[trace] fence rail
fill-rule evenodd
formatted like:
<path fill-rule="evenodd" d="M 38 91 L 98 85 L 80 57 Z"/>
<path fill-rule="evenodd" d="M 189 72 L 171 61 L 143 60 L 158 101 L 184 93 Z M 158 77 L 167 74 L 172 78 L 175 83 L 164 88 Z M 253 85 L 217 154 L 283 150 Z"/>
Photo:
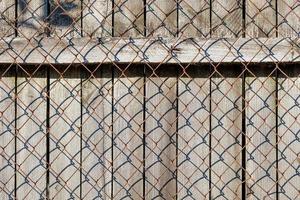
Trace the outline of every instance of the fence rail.
<path fill-rule="evenodd" d="M 300 52 L 300 0 L 0 0 L 0 199 L 26 199 L 30 200 L 41 199 L 167 199 L 274 199 L 279 200 L 300 199 L 300 120 L 300 70 L 299 66 Z"/>
<path fill-rule="evenodd" d="M 34 64 L 47 63 L 55 64 L 106 63 L 171 63 L 173 64 L 180 63 L 266 63 L 275 62 L 288 63 L 300 61 L 300 39 L 284 38 L 259 38 L 253 39 L 240 38 L 232 39 L 224 38 L 210 39 L 208 40 L 196 38 L 180 39 L 175 38 L 171 39 L 155 38 L 157 39 L 142 39 L 108 38 L 102 40 L 86 38 L 71 39 L 43 38 L 33 41 L 29 45 L 27 40 L 22 38 L 15 38 L 12 40 L 0 42 L 0 46 L 2 50 L 2 54 L 0 54 L 0 62 L 5 63 Z"/>

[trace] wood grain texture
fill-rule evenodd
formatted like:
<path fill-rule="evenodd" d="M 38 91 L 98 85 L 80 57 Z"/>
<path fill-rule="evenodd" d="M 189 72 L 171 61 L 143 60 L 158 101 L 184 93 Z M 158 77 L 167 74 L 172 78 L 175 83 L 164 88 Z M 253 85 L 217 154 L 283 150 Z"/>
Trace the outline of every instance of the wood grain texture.
<path fill-rule="evenodd" d="M 82 13 L 83 11 L 82 22 L 83 36 L 94 37 L 107 37 L 112 35 L 112 26 L 113 28 L 112 19 L 112 1 L 110 0 L 83 0 L 82 4 L 83 8 Z"/>
<path fill-rule="evenodd" d="M 136 37 L 142 37 L 144 34 L 144 1 L 142 0 L 116 0 L 114 4 L 114 34 L 115 36 L 124 37 L 129 37 L 127 36 Z"/>
<path fill-rule="evenodd" d="M 113 133 L 114 140 L 113 151 L 113 169 L 114 167 L 113 175 L 114 179 L 113 190 L 113 199 L 124 199 L 128 198 L 137 199 L 143 199 L 143 140 L 144 136 L 143 121 L 144 95 L 144 70 L 143 65 L 129 65 L 114 67 L 114 94 Z"/>
<path fill-rule="evenodd" d="M 210 33 L 210 1 L 208 0 L 181 0 L 183 1 L 179 1 L 178 19 L 179 27 L 179 32 L 180 36 L 181 34 L 185 37 L 199 37 L 208 38 Z"/>
<path fill-rule="evenodd" d="M 113 62 L 126 63 L 208 63 L 216 62 L 231 63 L 250 62 L 259 63 L 290 62 L 300 62 L 300 40 L 288 38 L 258 38 L 250 40 L 246 38 L 218 39 L 192 39 L 184 40 L 176 38 L 170 38 L 161 40 L 156 38 L 136 39 L 131 39 L 109 38 L 101 40 L 88 38 L 75 38 L 71 40 L 52 38 L 47 38 L 31 42 L 32 48 L 27 48 L 29 41 L 18 38 L 12 41 L 8 40 L 0 41 L 0 46 L 6 50 L 0 54 L 0 63 L 34 63 L 39 64 L 44 62 L 55 64 L 61 64 L 102 63 L 109 63 Z M 80 54 L 74 49 L 81 49 Z"/>
<path fill-rule="evenodd" d="M 31 66 L 18 69 L 17 88 L 17 96 L 18 94 L 17 103 L 17 133 L 16 148 L 17 156 L 16 154 L 17 171 L 16 175 L 17 187 L 16 195 L 18 199 L 41 199 L 46 198 L 46 173 L 47 169 L 46 162 L 47 162 L 46 157 L 47 148 L 46 144 L 47 136 L 46 116 L 47 108 L 47 100 L 46 96 L 47 82 L 47 76 L 45 68 L 40 68 L 34 69 L 35 66 Z"/>
<path fill-rule="evenodd" d="M 146 131 L 145 164 L 145 174 L 146 178 L 145 183 L 145 199 L 174 199 L 176 196 L 176 143 L 176 102 L 177 94 L 176 90 L 177 80 L 176 67 L 160 66 L 152 66 L 155 71 L 149 71 L 146 80 L 146 125 L 145 123 Z"/>
<path fill-rule="evenodd" d="M 17 16 L 18 26 L 18 36 L 28 38 L 26 39 L 30 39 L 33 37 L 37 37 L 41 36 L 45 34 L 47 29 L 47 25 L 45 22 L 45 20 L 47 16 L 47 2 L 44 0 L 17 0 L 18 2 L 18 12 Z"/>
<path fill-rule="evenodd" d="M 83 74 L 82 97 L 82 107 L 83 111 L 82 120 L 82 195 L 81 199 L 89 200 L 98 198 L 105 199 L 112 199 L 111 194 L 111 189 L 112 181 L 111 177 L 112 169 L 112 133 L 111 129 L 112 123 L 112 70 L 110 65 L 102 65 L 99 67 L 91 67 L 85 70 Z"/>
<path fill-rule="evenodd" d="M 299 107 L 300 81 L 299 77 L 300 73 L 299 66 L 300 65 L 296 64 L 292 66 L 286 66 L 282 67 L 282 73 L 279 74 L 278 83 L 278 123 L 279 121 L 278 130 L 278 167 L 279 199 L 300 199 L 299 187 L 300 183 L 299 169 L 300 161 L 299 157 L 300 153 L 300 144 L 298 135 L 299 129 L 300 108 Z"/>
<path fill-rule="evenodd" d="M 242 0 L 212 0 L 212 14 L 211 18 L 212 22 L 212 37 L 224 37 L 228 38 L 233 37 L 238 37 L 242 35 L 243 28 L 242 15 Z"/>
<path fill-rule="evenodd" d="M 147 36 L 176 36 L 177 32 L 177 5 L 176 0 L 146 0 L 147 11 L 146 12 L 146 28 Z"/>
<path fill-rule="evenodd" d="M 276 35 L 276 0 L 246 0 L 246 37 L 275 37 Z"/>
<path fill-rule="evenodd" d="M 278 35 L 281 37 L 299 37 L 300 35 L 300 1 L 290 0 L 277 0 L 278 4 Z"/>
<path fill-rule="evenodd" d="M 6 67 L 2 65 L 0 68 L 0 77 L 1 75 L 0 84 L 0 138 L 0 195 L 0 199 L 14 199 L 15 179 L 15 102 L 14 104 L 15 96 L 15 69 L 12 67 Z"/>
<path fill-rule="evenodd" d="M 63 38 L 68 37 L 66 38 L 79 37 L 81 34 L 81 0 L 59 0 L 61 1 L 53 0 L 49 0 L 50 6 L 50 16 L 49 14 L 50 32 L 51 36 L 61 38 Z"/>
<path fill-rule="evenodd" d="M 185 67 L 186 74 L 182 73 L 178 81 L 178 176 L 177 181 L 178 195 L 178 199 L 209 199 L 209 186 L 210 178 L 209 180 L 210 165 L 209 161 L 210 157 L 210 116 L 210 84 L 209 80 L 210 70 L 210 66 L 203 66 L 189 65 Z"/>
<path fill-rule="evenodd" d="M 15 34 L 15 1 L 5 0 L 7 1 L 2 0 L 1 2 L 0 0 L 0 10 L 1 14 L 0 19 L 0 38 L 5 37 L 13 37 Z"/>
<path fill-rule="evenodd" d="M 81 136 L 80 125 L 81 112 L 80 73 L 79 68 L 74 67 L 68 68 L 64 67 L 52 69 L 50 72 L 50 169 L 49 192 L 49 198 L 54 199 L 65 199 L 80 198 L 80 166 Z"/>
<path fill-rule="evenodd" d="M 261 68 L 258 67 L 249 69 L 246 79 L 245 93 L 246 109 L 246 155 L 246 176 L 247 198 L 251 200 L 254 199 L 274 199 L 276 196 L 276 123 L 276 83 L 274 75 L 272 72 L 273 68 L 268 68 L 268 66 L 261 66 Z"/>
<path fill-rule="evenodd" d="M 242 199 L 242 140 L 242 80 L 241 67 L 237 65 L 232 65 L 227 67 L 219 65 L 212 78 L 211 107 L 212 111 L 211 122 L 211 170 L 211 185 L 212 183 L 211 196 L 212 199 L 222 198 L 227 199 Z"/>

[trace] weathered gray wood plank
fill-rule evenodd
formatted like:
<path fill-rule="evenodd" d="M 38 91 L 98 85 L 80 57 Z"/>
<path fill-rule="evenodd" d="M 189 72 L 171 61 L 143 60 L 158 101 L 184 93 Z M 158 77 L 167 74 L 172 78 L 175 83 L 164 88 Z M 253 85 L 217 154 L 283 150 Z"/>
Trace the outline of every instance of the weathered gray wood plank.
<path fill-rule="evenodd" d="M 52 68 L 50 72 L 50 169 L 49 192 L 49 198 L 54 199 L 63 199 L 80 198 L 80 161 L 81 141 L 80 120 L 81 116 L 80 87 L 80 72 L 79 68 L 73 67 L 62 67 Z"/>
<path fill-rule="evenodd" d="M 67 38 L 77 37 L 81 35 L 81 0 L 59 0 L 61 1 L 53 0 L 49 0 L 50 6 L 50 14 L 49 18 L 50 28 L 50 33 L 53 37 L 57 37 L 62 38 L 69 37 Z"/>
<path fill-rule="evenodd" d="M 114 99 L 113 128 L 114 145 L 113 148 L 113 166 L 114 170 L 113 173 L 114 178 L 113 191 L 113 199 L 124 199 L 128 198 L 139 199 L 143 199 L 143 138 L 144 134 L 143 125 L 144 91 L 144 72 L 143 65 L 137 66 L 128 64 L 130 65 L 120 66 L 114 68 Z"/>
<path fill-rule="evenodd" d="M 114 34 L 115 36 L 124 37 L 129 37 L 127 36 L 136 37 L 142 37 L 144 34 L 144 1 L 142 0 L 116 0 L 114 4 L 114 17 L 115 15 L 114 24 Z"/>
<path fill-rule="evenodd" d="M 111 186 L 112 178 L 111 180 L 112 166 L 112 134 L 111 130 L 112 122 L 112 70 L 110 65 L 103 65 L 99 67 L 91 67 L 85 70 L 83 74 L 82 97 L 82 107 L 83 111 L 82 120 L 82 197 L 80 198 L 87 200 L 99 198 L 104 199 L 112 199 L 111 194 Z"/>
<path fill-rule="evenodd" d="M 146 0 L 146 9 L 147 7 L 146 16 L 146 28 L 147 36 L 176 36 L 177 32 L 177 5 L 176 0 Z"/>
<path fill-rule="evenodd" d="M 276 36 L 276 0 L 246 0 L 246 37 L 272 37 Z"/>
<path fill-rule="evenodd" d="M 0 68 L 0 114 L 1 112 L 0 119 L 0 189 L 0 199 L 14 199 L 15 179 L 15 125 L 15 106 L 14 102 L 15 98 L 15 69 L 12 67 L 6 67 L 2 65 Z"/>
<path fill-rule="evenodd" d="M 242 199 L 242 127 L 242 75 L 241 67 L 237 65 L 232 65 L 227 67 L 219 65 L 212 78 L 211 107 L 212 116 L 211 117 L 211 163 L 211 185 L 212 183 L 211 196 L 212 199 L 222 198 L 227 199 Z"/>
<path fill-rule="evenodd" d="M 112 35 L 112 1 L 110 0 L 83 0 L 82 5 L 83 6 L 82 10 L 83 14 L 82 19 L 82 25 L 83 25 L 82 29 L 83 33 L 84 36 L 93 37 L 107 37 Z"/>
<path fill-rule="evenodd" d="M 178 21 L 179 25 L 179 34 L 184 36 L 185 37 L 201 37 L 206 38 L 209 36 L 210 32 L 210 4 L 209 0 L 181 0 L 183 1 L 179 1 Z"/>
<path fill-rule="evenodd" d="M 266 66 L 261 66 L 261 68 L 258 67 L 250 69 L 246 78 L 245 94 L 246 108 L 246 161 L 246 176 L 247 198 L 250 199 L 272 199 L 276 197 L 276 85 L 275 76 L 272 72 L 273 68 L 269 68 Z"/>
<path fill-rule="evenodd" d="M 148 39 L 136 39 L 132 40 L 128 39 L 112 38 L 102 40 L 86 38 L 80 38 L 69 40 L 53 38 L 46 38 L 42 39 L 38 42 L 33 40 L 28 47 L 28 41 L 23 39 L 18 38 L 11 41 L 0 41 L 0 47 L 6 50 L 0 56 L 0 63 L 35 63 L 39 64 L 45 62 L 58 64 L 81 63 L 102 63 L 121 62 L 143 63 L 147 62 L 158 63 L 188 63 L 235 62 L 300 62 L 300 40 L 287 38 L 258 38 L 250 40 L 246 38 L 224 39 L 210 39 L 208 40 L 195 38 L 190 40 L 172 39 L 170 38 L 161 40 L 156 38 Z M 79 49 L 80 53 L 74 50 Z"/>
<path fill-rule="evenodd" d="M 47 2 L 44 0 L 18 0 L 18 13 L 17 17 L 18 25 L 18 36 L 23 37 L 27 39 L 32 39 L 30 38 L 41 36 L 45 34 L 47 30 L 47 24 L 45 20 L 47 16 Z"/>
<path fill-rule="evenodd" d="M 238 37 L 242 35 L 243 28 L 242 15 L 242 0 L 212 0 L 212 17 L 211 15 L 212 21 L 212 36 L 215 37 L 228 37 L 226 38 L 234 37 Z"/>
<path fill-rule="evenodd" d="M 300 35 L 300 1 L 290 0 L 277 0 L 278 2 L 278 35 L 282 37 L 299 37 Z"/>
<path fill-rule="evenodd" d="M 46 173 L 47 169 L 46 162 L 46 151 L 47 129 L 46 124 L 47 100 L 46 96 L 47 82 L 47 76 L 45 68 L 37 68 L 36 70 L 34 65 L 29 67 L 18 67 L 17 90 L 17 127 L 16 154 L 17 171 L 16 175 L 17 187 L 16 195 L 18 199 L 41 199 L 46 198 Z"/>
<path fill-rule="evenodd" d="M 0 38 L 7 37 L 13 37 L 15 34 L 15 1 L 8 0 L 2 1 L 4 0 L 0 1 L 0 10 L 1 14 L 0 19 Z"/>
<path fill-rule="evenodd" d="M 210 66 L 203 66 L 189 65 L 185 67 L 186 74 L 181 72 L 178 82 L 178 176 L 177 181 L 178 195 L 178 199 L 183 199 L 187 198 L 196 199 L 209 199 L 209 184 L 210 180 L 209 177 L 210 165 L 209 161 L 210 157 L 210 116 L 210 81 L 209 77 L 210 73 Z"/>
<path fill-rule="evenodd" d="M 298 172 L 300 160 L 299 161 L 300 149 L 300 144 L 298 135 L 299 129 L 299 125 L 300 110 L 299 106 L 300 82 L 299 76 L 300 72 L 298 65 L 283 67 L 278 79 L 278 148 L 278 173 L 279 195 L 279 199 L 299 199 L 299 193 L 300 177 Z"/>
<path fill-rule="evenodd" d="M 145 184 L 145 199 L 174 199 L 176 196 L 176 136 L 176 100 L 177 96 L 176 91 L 177 80 L 176 73 L 177 69 L 166 66 L 157 66 L 153 65 L 154 72 L 150 70 L 147 76 L 146 81 L 146 117 L 145 122 L 146 132 L 145 163 L 145 175 L 147 178 Z"/>

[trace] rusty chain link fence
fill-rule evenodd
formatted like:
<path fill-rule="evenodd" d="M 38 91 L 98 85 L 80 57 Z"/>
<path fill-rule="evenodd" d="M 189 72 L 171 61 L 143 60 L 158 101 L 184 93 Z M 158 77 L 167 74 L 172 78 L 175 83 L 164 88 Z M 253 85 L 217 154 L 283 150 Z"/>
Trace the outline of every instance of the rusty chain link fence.
<path fill-rule="evenodd" d="M 241 199 L 274 200 L 300 200 L 300 4 L 300 0 L 0 0 L 0 200 L 73 199 L 93 200 L 98 199 L 154 199 L 237 200 Z"/>

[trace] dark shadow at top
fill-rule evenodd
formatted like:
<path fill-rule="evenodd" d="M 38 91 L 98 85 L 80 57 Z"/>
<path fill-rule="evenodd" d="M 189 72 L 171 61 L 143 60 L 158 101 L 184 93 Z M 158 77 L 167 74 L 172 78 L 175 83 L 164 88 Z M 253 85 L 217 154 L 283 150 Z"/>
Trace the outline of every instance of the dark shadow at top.
<path fill-rule="evenodd" d="M 75 9 L 79 6 L 71 2 L 67 2 L 58 4 L 54 2 L 54 4 L 51 4 L 50 10 L 51 13 L 49 17 L 49 22 L 51 25 L 60 26 L 69 26 L 73 23 L 74 19 L 67 13 Z"/>
<path fill-rule="evenodd" d="M 73 23 L 74 19 L 70 16 L 69 12 L 72 12 L 73 10 L 79 8 L 77 7 L 79 6 L 72 2 L 61 2 L 59 3 L 55 1 L 50 1 L 50 13 L 48 13 L 47 5 L 49 0 L 44 0 L 44 3 L 40 5 L 40 8 L 30 9 L 29 8 L 29 0 L 19 0 L 18 3 L 19 11 L 19 15 L 24 15 L 28 13 L 33 17 L 29 17 L 31 18 L 35 18 L 35 16 L 39 16 L 37 20 L 44 21 L 48 21 L 50 25 L 59 26 L 69 26 Z M 37 29 L 27 18 L 26 21 L 20 22 L 19 23 L 26 26 L 36 29 Z M 40 9 L 43 9 L 42 14 L 40 13 Z M 39 12 L 35 15 L 34 11 L 35 12 L 38 12 L 37 11 Z"/>

